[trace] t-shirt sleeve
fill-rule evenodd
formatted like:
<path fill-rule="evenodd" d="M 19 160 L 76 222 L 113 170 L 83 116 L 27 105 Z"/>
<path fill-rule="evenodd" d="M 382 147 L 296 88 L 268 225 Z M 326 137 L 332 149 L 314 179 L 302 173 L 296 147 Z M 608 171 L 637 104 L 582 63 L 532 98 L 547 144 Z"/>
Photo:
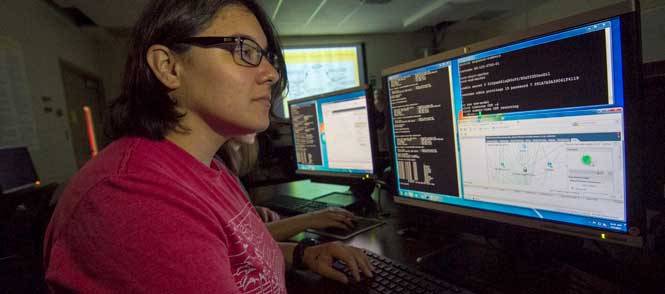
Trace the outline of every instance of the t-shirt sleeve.
<path fill-rule="evenodd" d="M 51 259 L 46 278 L 52 291 L 98 293 L 110 292 L 155 293 L 239 293 L 230 270 L 226 238 L 209 208 L 191 192 L 179 185 L 160 179 L 148 179 L 136 176 L 110 177 L 88 191 L 60 236 L 57 236 L 51 252 Z"/>

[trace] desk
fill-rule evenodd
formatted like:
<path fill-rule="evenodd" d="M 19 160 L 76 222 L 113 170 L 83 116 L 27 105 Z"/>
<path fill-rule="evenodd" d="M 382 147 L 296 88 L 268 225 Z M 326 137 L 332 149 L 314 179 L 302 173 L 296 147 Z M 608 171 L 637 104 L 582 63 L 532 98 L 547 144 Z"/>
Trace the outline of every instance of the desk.
<path fill-rule="evenodd" d="M 345 241 L 349 245 L 367 249 L 404 263 L 415 266 L 415 259 L 423 253 L 435 250 L 441 246 L 440 242 L 415 240 L 405 238 L 397 232 L 405 227 L 401 214 L 404 211 L 397 208 L 392 199 L 384 190 L 380 193 L 376 190 L 372 196 L 375 201 L 380 197 L 381 201 L 377 201 L 380 205 L 383 213 L 390 216 L 382 218 L 386 224 Z M 276 195 L 287 195 L 311 199 L 333 192 L 342 192 L 347 190 L 348 186 L 330 184 L 312 183 L 309 179 L 276 185 L 255 188 L 248 191 L 254 200 L 259 203 Z M 327 241 L 333 240 L 310 233 L 304 233 L 294 238 L 312 237 Z M 375 211 L 371 217 L 377 217 Z"/>
<path fill-rule="evenodd" d="M 617 254 L 629 255 L 635 253 L 635 258 L 629 263 L 617 263 L 595 251 L 582 248 L 587 241 L 575 239 L 574 247 L 556 247 L 526 252 L 492 248 L 482 236 L 471 234 L 440 233 L 402 234 L 405 228 L 413 226 L 414 211 L 395 205 L 388 193 L 375 191 L 372 198 L 380 203 L 386 224 L 345 241 L 346 244 L 370 250 L 402 263 L 418 268 L 453 283 L 479 293 L 665 293 L 663 284 L 663 259 L 641 255 L 638 249 L 620 247 Z M 309 272 L 291 272 L 287 278 L 288 293 L 343 293 L 347 288 L 340 284 L 327 280 Z M 307 191 L 308 180 L 252 189 L 255 199 L 267 199 L 273 195 L 286 194 L 290 191 Z M 462 250 L 449 250 L 446 254 L 433 254 L 422 266 L 415 262 L 417 258 L 451 246 Z M 343 186 L 331 185 L 325 189 L 311 189 L 320 195 L 341 190 Z M 318 236 L 310 233 L 301 233 L 297 238 Z M 529 232 L 535 240 L 540 232 Z M 464 222 L 476 222 L 476 219 L 464 218 Z M 612 250 L 611 245 L 598 244 Z M 446 269 L 437 272 L 437 267 Z M 331 239 L 319 238 L 324 242 Z M 550 232 L 542 235 L 551 236 Z M 520 246 L 534 245 L 529 243 Z M 449 274 L 457 272 L 457 276 Z M 594 254 L 599 257 L 589 257 Z"/>

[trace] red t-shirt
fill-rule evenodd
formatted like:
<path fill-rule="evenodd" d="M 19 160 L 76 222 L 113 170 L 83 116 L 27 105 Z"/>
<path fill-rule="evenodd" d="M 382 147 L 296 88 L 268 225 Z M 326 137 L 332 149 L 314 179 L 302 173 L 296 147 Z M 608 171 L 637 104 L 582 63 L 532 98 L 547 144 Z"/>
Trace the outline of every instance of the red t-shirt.
<path fill-rule="evenodd" d="M 284 260 L 280 249 L 245 196 L 239 183 L 223 165 L 213 161 L 212 167 L 206 166 L 179 147 L 167 140 L 153 141 L 141 138 L 123 138 L 113 143 L 87 164 L 73 177 L 59 201 L 46 233 L 45 252 L 46 281 L 51 291 L 97 293 L 118 292 L 191 293 L 285 293 Z"/>

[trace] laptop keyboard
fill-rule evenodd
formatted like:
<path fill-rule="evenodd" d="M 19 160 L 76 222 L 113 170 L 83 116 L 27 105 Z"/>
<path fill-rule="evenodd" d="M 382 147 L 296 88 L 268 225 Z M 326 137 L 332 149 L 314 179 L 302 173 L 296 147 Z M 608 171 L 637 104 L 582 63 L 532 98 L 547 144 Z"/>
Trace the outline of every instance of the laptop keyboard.
<path fill-rule="evenodd" d="M 281 195 L 265 202 L 260 205 L 262 205 L 280 212 L 291 215 L 313 212 L 319 210 L 324 209 L 331 206 L 330 204 L 314 200 L 310 200 L 293 197 L 291 196 Z"/>
<path fill-rule="evenodd" d="M 349 276 L 351 281 L 348 285 L 353 292 L 360 293 L 397 293 L 401 294 L 412 293 L 422 294 L 447 293 L 463 293 L 468 294 L 472 292 L 412 268 L 375 253 L 369 251 L 365 251 L 369 258 L 374 270 L 372 278 L 364 277 L 361 273 L 361 281 L 357 282 L 353 279 L 350 272 L 346 267 L 342 261 L 336 261 L 333 265 L 333 267 L 345 273 Z"/>

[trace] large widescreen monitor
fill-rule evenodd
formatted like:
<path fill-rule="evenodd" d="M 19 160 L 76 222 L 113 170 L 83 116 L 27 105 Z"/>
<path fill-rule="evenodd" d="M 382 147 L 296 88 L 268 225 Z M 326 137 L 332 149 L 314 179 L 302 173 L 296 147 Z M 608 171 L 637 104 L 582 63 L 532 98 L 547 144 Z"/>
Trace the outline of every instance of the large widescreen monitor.
<path fill-rule="evenodd" d="M 277 110 L 280 117 L 289 117 L 287 101 L 345 89 L 358 87 L 366 83 L 366 77 L 364 59 L 364 53 L 362 44 L 357 44 L 349 44 L 306 46 L 294 46 L 286 47 L 283 51 L 289 83 L 289 87 L 283 108 Z"/>
<path fill-rule="evenodd" d="M 393 163 L 396 186 L 396 202 L 585 237 L 641 246 L 635 208 L 638 197 L 636 179 L 629 152 L 635 146 L 631 131 L 635 117 L 630 107 L 639 99 L 637 86 L 640 62 L 638 18 L 632 1 L 544 25 L 522 33 L 501 37 L 384 70 L 383 75 L 390 105 Z"/>
<path fill-rule="evenodd" d="M 372 102 L 370 92 L 367 87 L 363 86 L 345 90 L 289 101 L 294 148 L 297 166 L 296 173 L 311 176 L 317 176 L 330 179 L 338 178 L 359 179 L 375 173 L 375 138 L 372 134 Z"/>

